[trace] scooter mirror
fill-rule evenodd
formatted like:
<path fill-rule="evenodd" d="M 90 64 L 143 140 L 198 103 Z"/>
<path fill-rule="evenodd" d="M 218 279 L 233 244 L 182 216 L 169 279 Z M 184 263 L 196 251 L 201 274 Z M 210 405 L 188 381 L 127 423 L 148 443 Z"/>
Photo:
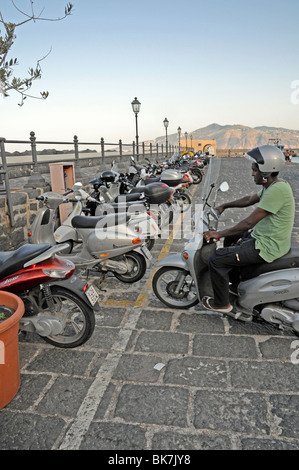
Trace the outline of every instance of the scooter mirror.
<path fill-rule="evenodd" d="M 83 188 L 81 187 L 83 186 L 81 182 L 76 182 L 73 186 L 73 191 L 77 191 Z"/>
<path fill-rule="evenodd" d="M 224 192 L 228 191 L 229 187 L 228 183 L 225 181 L 223 182 L 222 182 L 219 188 L 221 192 Z"/>

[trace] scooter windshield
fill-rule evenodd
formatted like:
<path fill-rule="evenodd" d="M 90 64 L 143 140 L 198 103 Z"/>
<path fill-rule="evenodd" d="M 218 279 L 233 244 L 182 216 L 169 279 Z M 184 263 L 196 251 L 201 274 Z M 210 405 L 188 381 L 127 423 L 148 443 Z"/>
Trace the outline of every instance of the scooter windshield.
<path fill-rule="evenodd" d="M 195 241 L 198 243 L 203 232 L 208 229 L 208 221 L 206 213 L 204 211 L 204 206 L 207 199 L 211 194 L 211 187 L 215 186 L 220 173 L 221 159 L 216 157 L 211 157 L 210 160 L 208 170 L 205 176 L 205 180 L 204 187 L 202 193 L 202 198 L 203 204 L 198 209 L 194 215 L 193 219 L 194 223 L 194 235 L 193 242 Z"/>
<path fill-rule="evenodd" d="M 203 190 L 201 195 L 203 203 L 205 202 L 210 192 L 211 185 L 215 185 L 218 179 L 220 173 L 221 159 L 218 157 L 213 156 L 210 158 L 208 170 L 205 176 L 205 181 Z"/>

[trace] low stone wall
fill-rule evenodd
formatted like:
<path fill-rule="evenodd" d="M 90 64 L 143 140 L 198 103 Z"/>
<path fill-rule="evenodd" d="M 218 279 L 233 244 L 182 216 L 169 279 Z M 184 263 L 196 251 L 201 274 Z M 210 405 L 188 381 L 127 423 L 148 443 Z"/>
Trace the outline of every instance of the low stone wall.
<path fill-rule="evenodd" d="M 16 249 L 28 241 L 27 233 L 39 209 L 39 203 L 36 199 L 36 197 L 51 189 L 50 173 L 48 164 L 39 165 L 40 172 L 46 183 L 44 187 L 38 188 L 24 188 L 28 183 L 28 179 L 31 173 L 27 168 L 21 166 L 9 168 L 9 175 L 10 191 L 12 200 L 14 221 L 14 227 L 11 226 L 9 211 L 7 204 L 7 199 L 5 194 L 0 195 L 0 251 L 7 251 Z M 87 192 L 92 189 L 88 182 L 102 172 L 102 171 L 111 167 L 112 160 L 117 161 L 119 170 L 122 171 L 127 168 L 130 157 L 128 156 L 120 158 L 119 157 L 108 156 L 104 158 L 102 157 L 79 160 L 79 171 L 80 177 L 76 180 L 82 182 Z"/>
<path fill-rule="evenodd" d="M 27 234 L 30 226 L 39 208 L 39 203 L 34 199 L 45 191 L 42 189 L 31 189 L 13 191 L 11 194 L 13 207 L 14 223 L 14 227 L 11 226 L 10 218 L 7 204 L 6 197 L 2 195 L 0 197 L 0 224 L 1 222 L 0 231 L 0 251 L 4 251 L 13 250 L 24 244 L 28 239 Z"/>

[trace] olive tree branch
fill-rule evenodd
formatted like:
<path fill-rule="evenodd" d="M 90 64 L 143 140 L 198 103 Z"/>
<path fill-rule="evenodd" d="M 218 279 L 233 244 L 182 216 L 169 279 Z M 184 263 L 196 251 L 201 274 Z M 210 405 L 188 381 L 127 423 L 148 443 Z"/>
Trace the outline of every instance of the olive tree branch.
<path fill-rule="evenodd" d="M 27 77 L 20 79 L 22 78 L 12 77 L 13 67 L 18 66 L 18 59 L 13 59 L 7 60 L 8 54 L 16 38 L 15 29 L 24 24 L 31 21 L 60 21 L 70 15 L 73 9 L 73 5 L 69 2 L 65 8 L 65 15 L 58 18 L 45 18 L 41 17 L 44 9 L 37 15 L 34 13 L 33 0 L 30 0 L 31 8 L 31 15 L 23 11 L 16 5 L 15 0 L 10 0 L 16 10 L 26 17 L 26 19 L 18 23 L 6 22 L 0 11 L 0 26 L 3 25 L 5 32 L 3 36 L 0 29 L 0 92 L 4 97 L 8 96 L 8 91 L 12 90 L 17 92 L 22 96 L 21 103 L 18 105 L 22 106 L 26 98 L 46 99 L 50 93 L 41 91 L 40 96 L 33 96 L 28 94 L 27 91 L 31 88 L 33 81 L 41 78 L 42 72 L 40 62 L 46 58 L 51 53 L 51 49 L 46 55 L 37 61 L 35 68 L 29 68 Z"/>

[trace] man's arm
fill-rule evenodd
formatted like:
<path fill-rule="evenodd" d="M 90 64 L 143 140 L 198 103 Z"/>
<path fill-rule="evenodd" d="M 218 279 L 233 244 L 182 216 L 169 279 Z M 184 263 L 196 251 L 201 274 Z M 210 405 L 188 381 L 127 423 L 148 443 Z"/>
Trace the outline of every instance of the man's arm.
<path fill-rule="evenodd" d="M 238 207 L 240 208 L 244 207 L 248 207 L 257 203 L 260 199 L 258 195 L 259 194 L 255 194 L 250 196 L 246 196 L 240 199 L 226 203 L 225 203 L 221 205 L 216 208 L 219 212 L 221 214 L 225 209 L 230 208 L 234 208 Z"/>

